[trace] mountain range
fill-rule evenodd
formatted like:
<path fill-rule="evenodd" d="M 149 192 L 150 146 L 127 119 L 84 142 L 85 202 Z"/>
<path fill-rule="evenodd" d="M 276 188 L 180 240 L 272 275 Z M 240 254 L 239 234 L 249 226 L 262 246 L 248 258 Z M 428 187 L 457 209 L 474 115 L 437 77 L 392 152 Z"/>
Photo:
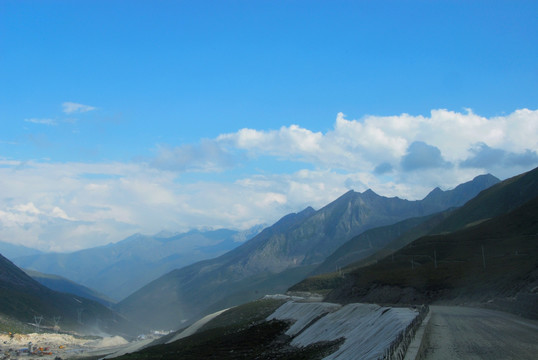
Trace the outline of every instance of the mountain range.
<path fill-rule="evenodd" d="M 44 253 L 39 250 L 20 245 L 13 244 L 6 242 L 0 241 L 0 253 L 4 256 L 9 259 L 13 259 L 19 257 L 36 255 Z"/>
<path fill-rule="evenodd" d="M 488 219 L 513 211 L 530 197 L 537 195 L 535 180 L 524 174 L 518 177 L 501 182 L 491 175 L 482 175 L 449 191 L 435 189 L 422 200 L 411 201 L 380 196 L 371 190 L 360 193 L 351 190 L 319 210 L 308 207 L 300 212 L 287 215 L 271 226 L 261 230 L 253 229 L 254 237 L 241 243 L 237 241 L 237 235 L 248 239 L 248 233 L 241 234 L 230 230 L 198 231 L 175 235 L 163 234 L 151 237 L 135 235 L 119 243 L 70 254 L 40 254 L 18 258 L 18 261 L 30 260 L 35 263 L 83 272 L 89 277 L 106 279 L 125 263 L 129 264 L 139 262 L 140 270 L 110 279 L 110 284 L 120 285 L 162 263 L 171 264 L 170 250 L 181 253 L 182 245 L 197 243 L 197 250 L 204 249 L 208 255 L 213 250 L 221 255 L 184 266 L 171 271 L 142 287 L 117 304 L 105 303 L 119 312 L 129 321 L 156 329 L 173 329 L 195 320 L 208 313 L 255 299 L 267 293 L 283 292 L 296 283 L 296 290 L 316 284 L 316 277 L 301 281 L 309 276 L 346 267 L 346 275 L 355 267 L 364 268 L 368 263 L 386 261 L 381 258 L 391 253 L 398 258 L 397 254 L 431 233 L 450 233 L 454 230 L 487 223 Z M 51 287 L 66 292 L 87 291 L 62 278 L 28 271 L 37 279 Z M 40 286 L 43 299 L 58 299 L 52 303 L 63 303 L 55 291 L 45 288 L 24 273 L 27 291 Z M 333 295 L 338 293 L 342 278 L 338 273 L 323 285 Z M 94 301 L 63 293 L 59 295 L 93 304 Z M 4 296 L 2 313 L 13 313 Z M 33 306 L 31 310 L 15 311 L 19 317 L 36 310 Z M 92 321 L 102 322 L 106 315 L 94 315 Z M 85 296 L 100 295 L 89 289 Z M 19 299 L 22 292 L 8 295 Z M 321 289 L 319 282 L 311 288 Z M 13 268 L 5 274 L 16 272 Z M 115 318 L 113 310 L 107 309 Z"/>
<path fill-rule="evenodd" d="M 61 276 L 95 290 L 115 300 L 122 299 L 144 285 L 173 269 L 179 268 L 201 260 L 218 256 L 236 247 L 259 232 L 263 226 L 257 226 L 245 231 L 238 231 L 225 229 L 201 231 L 197 230 L 172 235 L 163 233 L 152 236 L 136 234 L 125 239 L 120 242 L 78 251 L 71 253 L 49 253 L 11 258 L 14 263 L 25 269 Z"/>
<path fill-rule="evenodd" d="M 449 191 L 435 189 L 422 200 L 410 201 L 395 197 L 389 198 L 378 195 L 371 190 L 360 193 L 351 190 L 318 211 L 309 207 L 299 213 L 289 214 L 242 245 L 216 258 L 199 262 L 170 272 L 150 283 L 117 304 L 117 309 L 131 319 L 155 328 L 176 328 L 184 321 L 191 321 L 207 313 L 258 298 L 261 294 L 282 291 L 307 276 L 330 255 L 349 240 L 367 230 L 396 223 L 414 217 L 422 217 L 462 205 L 483 190 L 500 181 L 491 175 L 482 175 Z M 158 303 L 158 312 L 154 309 Z"/>
<path fill-rule="evenodd" d="M 436 303 L 484 307 L 513 312 L 524 317 L 538 319 L 538 168 L 529 172 L 501 182 L 483 191 L 462 206 L 428 216 L 411 218 L 397 223 L 368 230 L 346 242 L 322 263 L 315 271 L 320 271 L 323 265 L 348 262 L 347 266 L 332 273 L 325 273 L 309 277 L 290 288 L 289 296 L 297 291 L 327 294 L 323 301 L 341 304 L 360 302 L 404 306 Z M 190 336 L 184 337 L 179 333 L 163 342 L 126 356 L 120 359 L 204 358 L 218 353 L 219 358 L 234 359 L 240 357 L 271 358 L 324 358 L 344 345 L 333 343 L 317 343 L 315 348 L 289 346 L 289 323 L 279 330 L 274 320 L 268 321 L 267 314 L 287 300 L 282 295 L 257 300 L 220 312 L 212 320 L 190 332 Z M 303 305 L 318 307 L 338 304 L 298 303 L 293 304 L 297 321 L 291 327 L 301 323 L 319 333 L 321 329 L 316 327 L 317 322 L 304 311 Z M 342 322 L 328 320 L 323 332 L 334 334 Z M 280 225 L 293 226 L 294 216 L 287 216 Z M 371 250 L 369 256 L 361 258 L 360 253 Z M 376 331 L 375 336 L 383 338 L 383 334 Z"/>
<path fill-rule="evenodd" d="M 365 302 L 410 304 L 429 303 L 436 301 L 477 304 L 507 310 L 533 318 L 538 318 L 538 168 L 531 171 L 506 180 L 484 191 L 461 207 L 452 211 L 426 234 L 396 250 L 387 251 L 369 264 L 359 262 L 351 264 L 341 272 L 314 276 L 306 279 L 290 288 L 291 291 L 310 291 L 328 293 L 326 300 L 343 303 L 352 302 Z"/>

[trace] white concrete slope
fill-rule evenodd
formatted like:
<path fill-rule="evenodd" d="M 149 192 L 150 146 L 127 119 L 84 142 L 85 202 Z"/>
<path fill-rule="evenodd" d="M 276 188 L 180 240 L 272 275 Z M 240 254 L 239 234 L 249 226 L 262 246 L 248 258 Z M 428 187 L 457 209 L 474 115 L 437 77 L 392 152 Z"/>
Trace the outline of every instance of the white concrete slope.
<path fill-rule="evenodd" d="M 266 319 L 290 320 L 295 321 L 286 334 L 294 337 L 290 345 L 304 347 L 320 341 L 332 341 L 343 337 L 345 340 L 338 350 L 325 358 L 342 360 L 351 359 L 376 359 L 382 356 L 384 352 L 403 330 L 419 315 L 418 311 L 408 308 L 398 308 L 382 307 L 372 304 L 350 304 L 343 306 L 327 303 L 303 303 L 290 301 L 280 307 Z"/>

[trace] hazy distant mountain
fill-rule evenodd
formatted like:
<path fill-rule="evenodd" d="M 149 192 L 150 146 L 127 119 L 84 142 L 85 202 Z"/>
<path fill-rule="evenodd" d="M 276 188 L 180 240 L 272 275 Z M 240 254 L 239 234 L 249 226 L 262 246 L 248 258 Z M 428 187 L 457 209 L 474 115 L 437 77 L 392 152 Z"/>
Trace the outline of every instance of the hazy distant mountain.
<path fill-rule="evenodd" d="M 195 230 L 185 233 L 171 235 L 162 233 L 158 236 L 149 236 L 137 234 L 116 243 L 69 253 L 53 253 L 14 258 L 13 261 L 20 267 L 45 273 L 59 275 L 96 290 L 114 299 L 122 299 L 144 285 L 173 269 L 182 267 L 204 259 L 216 257 L 240 245 L 244 239 L 254 236 L 261 230 L 261 225 L 245 231 L 237 231 L 224 229 L 208 231 L 201 231 Z"/>
<path fill-rule="evenodd" d="M 411 201 L 380 196 L 369 190 L 362 193 L 350 191 L 318 211 L 308 208 L 299 213 L 286 216 L 243 245 L 215 259 L 203 261 L 171 272 L 144 287 L 118 304 L 120 311 L 148 326 L 170 328 L 178 327 L 182 319 L 191 319 L 209 311 L 254 299 L 264 292 L 278 291 L 298 281 L 312 270 L 340 246 L 353 237 L 371 228 L 392 224 L 407 218 L 425 216 L 455 206 L 461 206 L 480 191 L 499 180 L 491 176 L 477 178 L 466 185 L 447 192 L 436 190 L 422 201 Z M 156 303 L 161 312 L 150 311 Z"/>
<path fill-rule="evenodd" d="M 21 245 L 17 245 L 5 242 L 0 241 L 0 254 L 9 259 L 12 259 L 17 257 L 35 255 L 43 253 L 36 249 L 29 248 Z"/>
<path fill-rule="evenodd" d="M 94 290 L 57 275 L 46 274 L 32 270 L 27 270 L 23 269 L 23 271 L 29 275 L 33 279 L 50 289 L 58 292 L 74 294 L 75 295 L 98 302 L 108 307 L 110 307 L 117 302 Z"/>
<path fill-rule="evenodd" d="M 33 279 L 7 259 L 0 255 L 0 313 L 23 322 L 34 323 L 35 317 L 43 317 L 41 326 L 54 327 L 54 318 L 58 319 L 60 328 L 66 330 L 74 330 L 85 333 L 95 332 L 102 333 L 135 335 L 142 330 L 108 308 L 94 301 L 74 295 L 56 292 L 42 285 Z"/>

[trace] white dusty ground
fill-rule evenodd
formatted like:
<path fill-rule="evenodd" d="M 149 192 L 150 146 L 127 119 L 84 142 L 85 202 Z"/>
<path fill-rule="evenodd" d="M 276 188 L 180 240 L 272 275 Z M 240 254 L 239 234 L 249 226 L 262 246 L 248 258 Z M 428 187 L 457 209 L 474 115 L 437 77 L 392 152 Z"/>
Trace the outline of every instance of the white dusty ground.
<path fill-rule="evenodd" d="M 305 303 L 290 301 L 281 306 L 271 315 L 266 319 L 292 320 L 296 322 L 288 330 L 286 335 L 297 336 L 291 341 L 292 346 L 303 347 L 321 341 L 332 341 L 344 337 L 345 341 L 337 351 L 325 358 L 343 360 L 350 359 L 361 359 L 366 360 L 379 358 L 401 331 L 405 329 L 418 315 L 418 311 L 408 308 L 392 308 L 369 304 L 350 304 L 343 307 L 337 304 L 323 303 Z"/>
<path fill-rule="evenodd" d="M 54 359 L 57 357 L 64 359 L 77 357 L 92 351 L 99 350 L 105 352 L 128 343 L 125 339 L 119 336 L 107 337 L 96 340 L 85 339 L 65 334 L 43 333 L 33 333 L 29 334 L 15 334 L 11 336 L 8 334 L 0 334 L 0 359 L 5 358 L 9 358 L 14 359 L 18 358 L 25 359 Z"/>

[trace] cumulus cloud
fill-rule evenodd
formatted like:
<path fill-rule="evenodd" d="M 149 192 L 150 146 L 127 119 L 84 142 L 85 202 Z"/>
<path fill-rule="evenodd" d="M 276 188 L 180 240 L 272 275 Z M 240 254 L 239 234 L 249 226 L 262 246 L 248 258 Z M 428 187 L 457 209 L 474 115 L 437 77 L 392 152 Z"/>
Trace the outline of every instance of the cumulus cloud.
<path fill-rule="evenodd" d="M 464 167 L 469 167 L 473 163 L 486 161 L 485 156 L 490 156 L 492 166 L 496 157 L 484 152 L 477 159 L 471 160 L 476 154 L 476 144 L 482 144 L 492 149 L 499 149 L 509 154 L 514 154 L 512 164 L 533 163 L 534 155 L 538 149 L 538 111 L 525 109 L 518 110 L 509 115 L 488 118 L 475 114 L 469 108 L 463 113 L 441 109 L 431 111 L 430 116 L 402 114 L 395 116 L 367 116 L 358 120 L 348 120 L 342 112 L 338 114 L 332 130 L 325 133 L 311 131 L 298 125 L 284 126 L 277 130 L 242 129 L 234 133 L 223 134 L 216 138 L 213 142 L 244 151 L 248 157 L 255 158 L 262 155 L 276 157 L 282 160 L 297 161 L 309 163 L 320 168 L 338 169 L 346 171 L 366 171 L 384 175 L 398 168 L 408 171 L 422 170 L 429 168 L 448 167 L 452 164 L 462 163 Z M 505 161 L 503 165 L 512 166 Z"/>
<path fill-rule="evenodd" d="M 71 251 L 121 240 L 135 232 L 154 233 L 164 230 L 185 231 L 193 227 L 213 227 L 246 228 L 269 220 L 274 221 L 285 214 L 310 205 L 323 205 L 327 196 L 337 196 L 345 190 L 342 186 L 325 188 L 325 184 L 318 174 L 304 173 L 279 177 L 254 177 L 231 183 L 221 183 L 208 181 L 180 184 L 174 173 L 140 164 L 94 164 L 72 163 L 62 164 L 33 162 L 28 167 L 18 168 L 14 162 L 2 162 L 0 169 L 0 186 L 11 196 L 0 200 L 0 241 L 13 241 L 44 250 Z"/>
<path fill-rule="evenodd" d="M 381 163 L 374 168 L 374 173 L 380 175 L 392 172 L 393 171 L 393 167 L 391 164 L 387 163 Z"/>
<path fill-rule="evenodd" d="M 94 110 L 96 109 L 95 107 L 78 103 L 70 102 L 64 102 L 62 105 L 63 111 L 64 113 L 69 114 L 78 113 L 82 113 Z"/>
<path fill-rule="evenodd" d="M 506 155 L 506 151 L 499 149 L 494 149 L 490 147 L 484 143 L 478 143 L 470 149 L 472 155 L 468 158 L 461 162 L 461 166 L 466 167 L 485 168 L 493 166 L 497 164 L 503 163 Z"/>
<path fill-rule="evenodd" d="M 449 188 L 482 173 L 489 172 L 502 178 L 527 170 L 536 165 L 536 156 L 538 149 L 538 111 L 525 109 L 517 110 L 505 116 L 485 117 L 475 114 L 469 109 L 459 112 L 440 109 L 431 111 L 429 116 L 404 114 L 393 116 L 366 116 L 357 120 L 351 120 L 341 113 L 337 115 L 333 128 L 325 133 L 312 131 L 297 125 L 284 126 L 276 130 L 242 129 L 234 133 L 223 134 L 212 141 L 232 149 L 243 151 L 246 157 L 254 159 L 264 156 L 270 156 L 281 161 L 292 161 L 309 164 L 315 168 L 347 174 L 369 174 L 375 177 L 361 183 L 380 190 L 384 194 L 416 199 L 424 195 L 435 186 Z M 502 156 L 492 154 L 488 149 L 502 152 Z M 348 179 L 346 187 L 350 187 L 354 182 Z"/>
<path fill-rule="evenodd" d="M 429 145 L 421 141 L 415 141 L 409 146 L 408 151 L 405 156 L 402 157 L 401 164 L 403 171 L 411 171 L 415 170 L 445 167 L 449 167 L 452 165 L 444 160 L 439 149 L 435 146 Z"/>
<path fill-rule="evenodd" d="M 278 129 L 242 129 L 194 144 L 158 145 L 153 157 L 130 163 L 59 163 L 28 161 L 0 160 L 0 187 L 7 196 L 0 197 L 0 241 L 17 241 L 25 245 L 46 250 L 73 250 L 118 241 L 136 232 L 155 233 L 163 230 L 184 231 L 194 227 L 211 227 L 244 228 L 261 223 L 272 223 L 285 214 L 302 210 L 307 206 L 322 207 L 350 189 L 362 192 L 370 188 L 381 195 L 413 199 L 421 199 L 437 185 L 446 190 L 487 171 L 503 179 L 538 166 L 538 111 L 523 109 L 504 116 L 485 118 L 468 110 L 462 113 L 445 110 L 434 110 L 427 116 L 398 115 L 394 116 L 366 116 L 358 120 L 348 119 L 341 113 L 337 115 L 332 128 L 325 132 L 316 132 L 298 125 L 285 126 Z M 234 170 L 239 165 L 242 171 L 225 173 L 226 181 L 221 181 L 209 174 Z M 278 166 L 283 163 L 297 165 L 288 170 Z M 182 172 L 191 172 L 190 177 L 182 176 Z"/>
<path fill-rule="evenodd" d="M 23 121 L 36 124 L 39 124 L 53 126 L 57 125 L 57 124 L 56 120 L 52 119 L 44 118 L 30 118 Z"/>
<path fill-rule="evenodd" d="M 532 166 L 538 166 L 538 155 L 536 151 L 532 151 L 527 149 L 522 153 L 517 154 L 515 153 L 506 153 L 506 164 L 521 166 L 527 167 Z"/>
<path fill-rule="evenodd" d="M 538 155 L 536 151 L 527 149 L 520 153 L 516 153 L 496 148 L 492 148 L 483 143 L 477 143 L 470 150 L 471 156 L 460 163 L 461 167 L 487 168 L 491 168 L 503 166 L 503 167 L 526 166 L 534 166 L 538 165 Z"/>

